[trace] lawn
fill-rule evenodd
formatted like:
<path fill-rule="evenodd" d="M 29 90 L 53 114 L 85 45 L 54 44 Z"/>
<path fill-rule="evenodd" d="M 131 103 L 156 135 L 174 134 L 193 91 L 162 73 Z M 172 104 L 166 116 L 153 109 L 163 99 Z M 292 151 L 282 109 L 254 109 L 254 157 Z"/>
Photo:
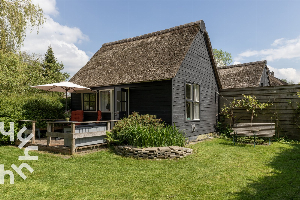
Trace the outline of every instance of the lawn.
<path fill-rule="evenodd" d="M 13 147 L 4 146 L 0 147 L 0 164 L 4 164 L 6 170 L 14 170 L 9 166 L 15 163 L 18 167 L 21 163 L 26 162 L 35 170 L 32 174 L 24 168 L 23 172 L 28 177 L 25 181 L 15 172 L 15 184 L 11 185 L 7 176 L 5 176 L 5 184 L 0 186 L 0 199 L 244 199 L 300 199 L 300 148 L 300 144 L 290 144 L 274 143 L 270 146 L 239 145 L 233 146 L 231 141 L 220 139 L 214 139 L 210 141 L 202 142 L 189 146 L 195 150 L 191 156 L 178 160 L 139 160 L 117 156 L 113 152 L 106 150 L 88 154 L 67 157 L 45 153 L 33 152 L 29 154 L 38 156 L 38 161 L 18 161 L 18 156 L 23 155 L 23 150 Z"/>

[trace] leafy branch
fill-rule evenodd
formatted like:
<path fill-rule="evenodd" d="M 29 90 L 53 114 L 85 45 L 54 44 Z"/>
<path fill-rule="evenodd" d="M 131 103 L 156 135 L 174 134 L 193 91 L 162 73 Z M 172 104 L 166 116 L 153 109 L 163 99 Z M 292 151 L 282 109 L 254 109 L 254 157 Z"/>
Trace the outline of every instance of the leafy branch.
<path fill-rule="evenodd" d="M 247 112 L 251 112 L 251 123 L 253 122 L 253 118 L 257 116 L 256 110 L 259 109 L 261 110 L 273 105 L 273 103 L 269 102 L 265 103 L 261 103 L 257 100 L 255 96 L 248 95 L 244 95 L 243 93 L 243 99 L 239 100 L 234 99 L 232 102 L 230 102 L 228 106 L 224 105 L 224 106 L 221 110 L 221 114 L 225 116 L 226 118 L 230 118 L 231 119 L 230 124 L 230 128 L 234 121 L 234 117 L 235 119 L 234 113 L 234 109 L 237 108 L 242 108 L 246 109 Z"/>

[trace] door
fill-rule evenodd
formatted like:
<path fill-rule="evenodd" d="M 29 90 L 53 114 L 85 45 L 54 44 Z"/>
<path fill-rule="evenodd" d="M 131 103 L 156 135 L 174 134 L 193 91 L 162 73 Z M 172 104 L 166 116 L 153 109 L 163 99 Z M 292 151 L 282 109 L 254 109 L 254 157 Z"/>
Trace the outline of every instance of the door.
<path fill-rule="evenodd" d="M 128 89 L 117 87 L 115 87 L 114 90 L 114 118 L 115 120 L 119 120 L 123 118 L 128 116 Z"/>

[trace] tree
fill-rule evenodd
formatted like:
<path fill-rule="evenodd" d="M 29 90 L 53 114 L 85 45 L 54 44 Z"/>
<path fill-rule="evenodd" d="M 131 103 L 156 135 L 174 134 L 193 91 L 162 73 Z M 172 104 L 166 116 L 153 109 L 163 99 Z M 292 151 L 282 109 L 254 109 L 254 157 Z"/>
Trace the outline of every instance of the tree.
<path fill-rule="evenodd" d="M 34 27 L 38 27 L 44 23 L 43 12 L 41 8 L 31 3 L 31 0 L 0 0 L 0 49 L 6 51 L 16 51 L 22 44 L 26 35 L 26 28 L 31 27 L 31 31 Z"/>
<path fill-rule="evenodd" d="M 234 121 L 234 109 L 237 108 L 242 108 L 246 109 L 247 112 L 251 111 L 251 124 L 253 121 L 254 116 L 257 116 L 256 109 L 261 109 L 261 110 L 273 105 L 273 103 L 269 102 L 265 103 L 261 103 L 257 100 L 255 96 L 248 95 L 244 95 L 243 93 L 243 99 L 239 100 L 234 99 L 232 102 L 230 102 L 228 106 L 224 105 L 222 109 L 220 114 L 224 115 L 226 118 L 230 118 L 231 119 L 230 124 L 230 128 Z"/>
<path fill-rule="evenodd" d="M 64 68 L 63 64 L 62 63 L 58 63 L 56 57 L 55 59 L 54 53 L 51 46 L 49 46 L 47 51 L 45 54 L 45 56 L 43 64 L 43 70 L 44 70 L 43 74 L 44 78 L 48 80 L 50 82 L 58 82 L 65 81 L 68 77 L 69 79 L 69 75 L 70 74 L 61 72 Z"/>
<path fill-rule="evenodd" d="M 279 79 L 282 81 L 288 84 L 288 85 L 292 85 L 295 84 L 294 81 L 285 79 Z"/>
<path fill-rule="evenodd" d="M 227 51 L 222 51 L 222 49 L 218 50 L 217 49 L 213 49 L 213 50 L 215 61 L 217 65 L 217 67 L 220 67 L 230 65 L 228 64 L 232 63 L 232 58 L 231 53 L 225 52 Z"/>
<path fill-rule="evenodd" d="M 0 51 L 0 95 L 7 95 L 11 93 L 18 94 L 35 92 L 36 91 L 29 86 L 40 84 L 45 82 L 45 81 L 42 75 L 43 69 L 40 60 L 33 57 L 25 53 L 19 53 L 5 52 L 1 50 Z"/>

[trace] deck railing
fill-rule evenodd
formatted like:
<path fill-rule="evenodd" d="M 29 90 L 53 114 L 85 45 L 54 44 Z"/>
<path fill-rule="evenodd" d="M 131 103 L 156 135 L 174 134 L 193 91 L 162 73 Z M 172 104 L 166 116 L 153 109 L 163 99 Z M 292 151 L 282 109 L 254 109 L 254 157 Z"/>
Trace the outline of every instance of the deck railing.
<path fill-rule="evenodd" d="M 70 150 L 72 155 L 75 154 L 76 147 L 80 146 L 87 145 L 90 143 L 103 143 L 106 135 L 106 131 L 110 131 L 111 129 L 111 123 L 112 123 L 119 120 L 110 120 L 106 121 L 88 121 L 84 122 L 66 121 L 61 121 L 47 122 L 47 134 L 46 132 L 47 140 L 47 146 L 51 146 L 51 138 L 54 137 L 64 138 L 64 142 L 65 146 L 70 146 Z M 80 130 L 75 128 L 77 127 L 83 127 L 84 124 L 92 124 L 97 127 L 98 126 L 99 128 L 99 124 L 105 124 L 106 129 L 102 130 L 94 130 L 90 132 L 84 132 L 86 131 L 80 132 L 76 131 L 76 130 Z M 71 129 L 70 133 L 55 132 L 54 130 L 55 124 L 70 124 L 70 129 Z M 89 138 L 89 141 L 84 141 L 84 138 Z M 82 125 L 76 125 L 80 123 Z"/>

